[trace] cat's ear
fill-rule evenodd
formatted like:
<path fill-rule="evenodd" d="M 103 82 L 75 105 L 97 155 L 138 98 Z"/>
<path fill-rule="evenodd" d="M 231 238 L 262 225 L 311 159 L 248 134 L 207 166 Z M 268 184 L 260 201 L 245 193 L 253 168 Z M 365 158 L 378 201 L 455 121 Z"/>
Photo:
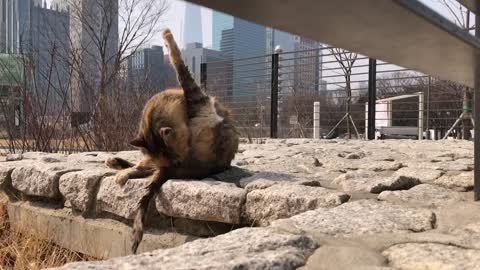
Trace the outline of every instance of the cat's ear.
<path fill-rule="evenodd" d="M 138 135 L 130 142 L 130 146 L 131 145 L 135 147 L 142 148 L 146 148 L 146 144 L 147 145 L 144 137 L 139 135 Z"/>

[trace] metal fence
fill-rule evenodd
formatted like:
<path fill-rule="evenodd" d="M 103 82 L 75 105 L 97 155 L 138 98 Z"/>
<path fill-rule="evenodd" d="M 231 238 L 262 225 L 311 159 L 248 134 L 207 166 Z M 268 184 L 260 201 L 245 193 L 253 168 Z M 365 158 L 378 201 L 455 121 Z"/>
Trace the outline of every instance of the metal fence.
<path fill-rule="evenodd" d="M 472 91 L 464 86 L 451 82 L 440 80 L 424 74 L 336 48 L 325 47 L 319 49 L 277 53 L 246 58 L 202 63 L 201 68 L 201 82 L 209 94 L 215 96 L 231 110 L 241 135 L 251 140 L 255 138 L 366 138 L 443 138 L 450 128 L 452 137 L 469 138 L 472 125 L 470 114 Z M 51 98 L 50 92 L 35 88 L 31 89 L 20 81 L 0 86 L 0 153 L 32 151 L 63 152 L 74 152 L 98 150 L 115 151 L 131 149 L 128 143 L 135 135 L 142 108 L 147 100 L 159 90 L 154 89 L 130 90 L 124 76 L 120 74 L 116 83 L 118 89 L 105 97 L 103 110 L 98 119 L 81 125 L 73 125 L 67 85 L 59 91 L 60 100 Z"/>
<path fill-rule="evenodd" d="M 450 136 L 470 138 L 471 124 L 470 117 L 471 90 L 462 85 L 447 81 L 443 81 L 422 73 L 380 61 L 372 61 L 367 57 L 331 47 L 325 47 L 317 49 L 289 52 L 279 52 L 269 55 L 213 62 L 202 63 L 202 81 L 208 92 L 221 100 L 232 110 L 242 136 L 250 138 L 270 137 L 289 138 L 303 137 L 310 138 L 314 136 L 314 126 L 322 138 L 366 138 L 368 131 L 368 111 L 371 110 L 371 136 L 387 138 L 442 138 L 459 118 L 459 124 L 451 131 Z M 314 105 L 317 101 L 318 113 L 314 117 Z M 368 106 L 369 98 L 377 102 L 371 102 L 370 110 Z"/>

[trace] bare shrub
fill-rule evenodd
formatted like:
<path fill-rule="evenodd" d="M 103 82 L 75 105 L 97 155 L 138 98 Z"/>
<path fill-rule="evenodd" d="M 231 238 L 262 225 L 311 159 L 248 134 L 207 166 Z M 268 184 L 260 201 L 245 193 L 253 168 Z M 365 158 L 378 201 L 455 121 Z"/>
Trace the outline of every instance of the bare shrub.
<path fill-rule="evenodd" d="M 50 242 L 40 238 L 34 233 L 17 232 L 10 227 L 7 216 L 4 213 L 0 218 L 0 269 L 25 270 L 34 270 L 54 267 L 58 267 L 70 262 L 81 261 L 86 261 L 94 259 L 94 258 L 62 248 Z"/>

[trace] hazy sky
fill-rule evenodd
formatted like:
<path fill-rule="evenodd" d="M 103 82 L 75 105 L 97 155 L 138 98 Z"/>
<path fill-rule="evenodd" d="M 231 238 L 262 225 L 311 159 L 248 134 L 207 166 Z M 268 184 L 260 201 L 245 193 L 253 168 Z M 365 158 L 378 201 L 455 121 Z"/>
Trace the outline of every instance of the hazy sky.
<path fill-rule="evenodd" d="M 172 31 L 179 44 L 183 44 L 183 38 L 182 33 L 184 21 L 185 8 L 186 2 L 179 0 L 166 0 L 167 4 L 169 8 L 166 14 L 162 23 L 165 27 L 169 27 Z M 211 10 L 207 8 L 201 8 L 202 21 L 204 46 L 210 47 L 212 43 L 212 29 Z M 156 42 L 161 42 L 159 38 Z M 188 3 L 190 5 L 194 4 Z"/>
<path fill-rule="evenodd" d="M 183 41 L 182 32 L 184 19 L 185 7 L 187 3 L 181 0 L 153 0 L 156 1 L 167 1 L 168 9 L 161 21 L 161 27 L 169 27 L 172 31 L 180 46 L 183 46 Z M 211 10 L 207 8 L 202 8 L 202 18 L 203 34 L 204 46 L 209 47 L 212 43 L 212 27 Z M 453 19 L 447 8 L 442 4 L 443 0 L 418 0 L 421 2 L 429 6 L 441 14 L 450 19 Z M 156 44 L 163 45 L 160 35 L 152 40 L 150 45 L 154 45 Z M 456 3 L 456 0 L 446 0 L 447 2 Z M 47 2 L 51 2 L 51 0 L 47 0 Z"/>

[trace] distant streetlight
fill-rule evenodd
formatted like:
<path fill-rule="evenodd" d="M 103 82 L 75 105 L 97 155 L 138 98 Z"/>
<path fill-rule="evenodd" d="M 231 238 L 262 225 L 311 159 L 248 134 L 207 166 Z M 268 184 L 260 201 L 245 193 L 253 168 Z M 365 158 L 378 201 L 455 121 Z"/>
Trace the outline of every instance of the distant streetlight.
<path fill-rule="evenodd" d="M 283 50 L 280 45 L 277 45 L 274 50 L 275 53 L 282 53 L 283 51 Z"/>

